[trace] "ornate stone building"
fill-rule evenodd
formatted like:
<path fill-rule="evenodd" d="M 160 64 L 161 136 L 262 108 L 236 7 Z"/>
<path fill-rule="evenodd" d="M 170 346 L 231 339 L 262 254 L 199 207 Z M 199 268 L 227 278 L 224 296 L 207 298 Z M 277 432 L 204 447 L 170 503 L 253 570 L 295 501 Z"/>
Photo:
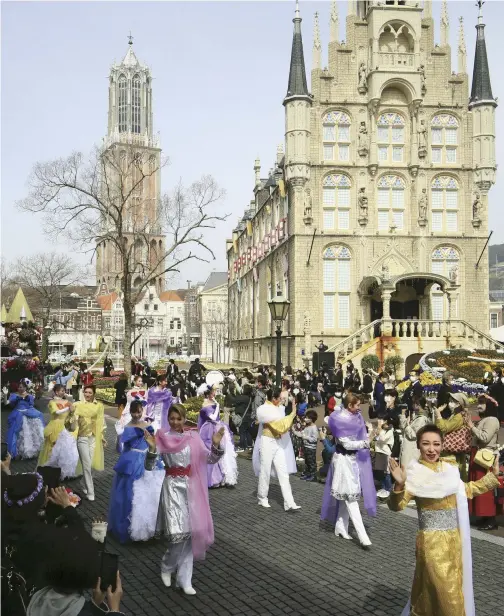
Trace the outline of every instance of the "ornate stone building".
<path fill-rule="evenodd" d="M 153 132 L 152 78 L 149 68 L 139 62 L 133 50 L 131 36 L 128 50 L 122 62 L 111 67 L 109 78 L 109 96 L 108 129 L 104 144 L 109 153 L 111 164 L 106 167 L 102 183 L 108 195 L 107 199 L 122 210 L 123 221 L 122 226 L 127 243 L 133 244 L 132 254 L 135 264 L 135 273 L 131 282 L 136 286 L 146 271 L 152 272 L 158 293 L 162 292 L 164 285 L 163 276 L 156 277 L 155 272 L 164 270 L 163 262 L 157 263 L 165 248 L 165 240 L 158 223 L 158 206 L 160 198 L 160 161 L 161 153 L 158 135 Z M 98 286 L 105 283 L 110 291 L 115 290 L 119 291 L 122 274 L 121 256 L 112 241 L 101 241 L 97 244 L 96 259 L 96 278 Z M 110 221 L 104 220 L 103 224 L 105 229 Z"/>
<path fill-rule="evenodd" d="M 321 338 L 339 357 L 357 360 L 362 353 L 400 352 L 403 357 L 464 344 L 488 345 L 488 264 L 486 248 L 488 233 L 488 192 L 495 180 L 495 99 L 492 95 L 480 6 L 472 86 L 470 96 L 463 25 L 460 19 L 457 71 L 452 69 L 447 2 L 442 3 L 441 42 L 436 44 L 430 2 L 389 0 L 377 2 L 349 2 L 345 42 L 339 42 L 337 2 L 331 5 L 328 65 L 324 68 L 317 14 L 315 20 L 310 94 L 306 78 L 299 7 L 295 11 L 293 44 L 285 108 L 285 156 L 279 151 L 276 167 L 262 180 L 257 160 L 254 198 L 228 242 L 230 335 L 235 360 L 254 363 L 274 361 L 272 333 L 267 301 L 279 293 L 291 301 L 289 317 L 283 327 L 282 362 L 298 365 L 315 350 L 315 343 Z"/>

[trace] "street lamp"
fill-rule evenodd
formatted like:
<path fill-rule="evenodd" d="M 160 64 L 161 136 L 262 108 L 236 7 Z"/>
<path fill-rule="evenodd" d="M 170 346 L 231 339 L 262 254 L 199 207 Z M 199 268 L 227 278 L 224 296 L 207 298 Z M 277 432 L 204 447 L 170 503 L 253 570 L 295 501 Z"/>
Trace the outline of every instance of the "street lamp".
<path fill-rule="evenodd" d="M 287 317 L 290 306 L 290 301 L 284 299 L 280 296 L 278 296 L 267 303 L 269 307 L 272 319 L 276 324 L 277 349 L 276 356 L 276 386 L 281 387 L 281 347 L 282 323 Z"/>

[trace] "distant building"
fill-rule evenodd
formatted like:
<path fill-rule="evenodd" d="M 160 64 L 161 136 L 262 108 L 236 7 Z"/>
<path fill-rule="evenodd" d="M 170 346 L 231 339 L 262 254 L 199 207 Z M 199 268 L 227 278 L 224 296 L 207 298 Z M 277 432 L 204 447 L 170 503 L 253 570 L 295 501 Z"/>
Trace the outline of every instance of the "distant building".
<path fill-rule="evenodd" d="M 186 339 L 187 350 L 190 355 L 200 355 L 201 351 L 200 341 L 201 335 L 200 318 L 198 297 L 205 284 L 201 282 L 191 285 L 191 281 L 188 281 L 188 287 L 185 291 L 184 301 L 185 307 L 186 329 L 187 334 Z"/>
<path fill-rule="evenodd" d="M 200 331 L 201 357 L 221 364 L 232 360 L 228 356 L 228 279 L 227 272 L 212 272 L 206 282 L 198 297 L 200 321 Z"/>

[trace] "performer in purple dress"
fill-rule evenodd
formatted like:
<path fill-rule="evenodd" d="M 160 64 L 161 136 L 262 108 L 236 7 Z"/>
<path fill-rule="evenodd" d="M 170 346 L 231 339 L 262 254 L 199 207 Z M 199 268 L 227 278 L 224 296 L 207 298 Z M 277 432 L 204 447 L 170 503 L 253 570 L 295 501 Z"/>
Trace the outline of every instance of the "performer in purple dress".
<path fill-rule="evenodd" d="M 238 471 L 236 459 L 237 455 L 235 451 L 232 433 L 229 428 L 224 422 L 220 420 L 220 405 L 215 399 L 215 388 L 209 388 L 202 407 L 198 421 L 198 428 L 201 438 L 207 447 L 210 448 L 214 434 L 224 427 L 225 430 L 221 446 L 224 450 L 224 454 L 220 460 L 215 464 L 207 466 L 208 487 L 213 488 L 224 486 L 230 487 L 236 485 L 238 477 Z"/>
<path fill-rule="evenodd" d="M 365 423 L 360 411 L 360 399 L 353 394 L 347 394 L 343 399 L 343 408 L 339 412 L 335 411 L 329 417 L 328 426 L 335 439 L 336 450 L 333 455 L 326 481 L 321 513 L 321 519 L 335 524 L 335 535 L 351 540 L 348 530 L 349 517 L 351 519 L 362 547 L 368 550 L 371 543 L 363 524 L 358 502 L 362 493 L 364 500 L 364 506 L 369 516 L 376 516 L 376 496 L 369 447 L 369 439 Z"/>
<path fill-rule="evenodd" d="M 144 419 L 151 422 L 155 433 L 161 426 L 161 418 L 163 414 L 167 415 L 169 409 L 173 401 L 173 396 L 171 390 L 167 387 L 168 383 L 166 373 L 158 376 L 156 383 L 156 385 L 148 390 L 147 398 L 147 402 Z"/>

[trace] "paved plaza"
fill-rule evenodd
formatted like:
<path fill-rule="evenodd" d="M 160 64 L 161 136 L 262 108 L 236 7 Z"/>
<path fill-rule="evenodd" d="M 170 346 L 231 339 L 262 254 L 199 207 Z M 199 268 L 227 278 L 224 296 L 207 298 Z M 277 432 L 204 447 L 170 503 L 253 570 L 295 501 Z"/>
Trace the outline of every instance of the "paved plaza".
<path fill-rule="evenodd" d="M 122 545 L 108 537 L 107 549 L 119 554 L 124 591 L 123 608 L 128 616 L 234 615 L 349 616 L 399 616 L 407 601 L 414 570 L 415 533 L 417 526 L 415 510 L 397 514 L 380 505 L 376 520 L 363 517 L 373 543 L 371 551 L 363 551 L 355 540 L 351 542 L 335 537 L 332 528 L 318 522 L 324 485 L 304 482 L 295 476 L 291 478 L 295 500 L 303 507 L 299 512 L 284 513 L 279 486 L 273 482 L 270 493 L 271 510 L 256 506 L 256 483 L 250 460 L 239 458 L 239 485 L 234 489 L 211 490 L 210 496 L 215 528 L 215 543 L 204 562 L 196 564 L 193 582 L 197 592 L 196 597 L 186 597 L 176 590 L 164 588 L 160 578 L 160 561 L 165 549 L 165 542 L 154 540 L 146 543 Z M 502 568 L 499 563 L 504 562 L 504 539 L 473 533 L 474 588 L 478 616 L 496 616 L 502 608 Z M 116 454 L 114 450 L 115 434 L 112 417 L 107 417 L 106 471 L 96 475 L 96 502 L 84 501 L 79 511 L 89 525 L 96 516 L 106 516 Z M 34 470 L 34 461 L 13 463 L 13 472 Z M 2 412 L 2 432 L 5 433 L 7 413 Z M 78 490 L 78 482 L 68 482 L 72 485 Z"/>

